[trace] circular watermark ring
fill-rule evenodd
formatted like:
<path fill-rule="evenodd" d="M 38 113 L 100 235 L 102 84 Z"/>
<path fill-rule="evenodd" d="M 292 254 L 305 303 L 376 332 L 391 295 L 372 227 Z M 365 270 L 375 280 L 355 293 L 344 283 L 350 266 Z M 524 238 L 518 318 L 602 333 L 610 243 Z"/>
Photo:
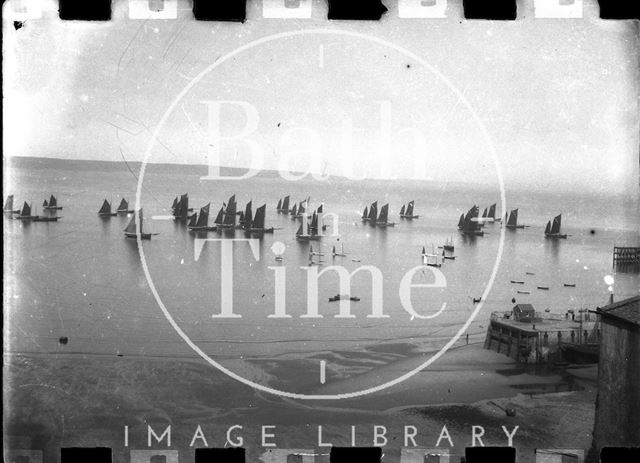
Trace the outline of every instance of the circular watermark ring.
<path fill-rule="evenodd" d="M 160 297 L 149 271 L 144 252 L 137 215 L 136 216 L 136 239 L 143 271 L 153 295 L 164 315 L 175 331 L 187 344 L 190 348 L 209 364 L 228 376 L 248 386 L 260 391 L 292 399 L 313 400 L 334 400 L 354 398 L 381 391 L 403 382 L 430 366 L 458 341 L 480 312 L 493 285 L 503 253 L 505 234 L 505 227 L 501 227 L 499 243 L 496 258 L 486 287 L 479 302 L 467 320 L 454 336 L 437 352 L 423 363 L 399 377 L 376 386 L 356 391 L 340 394 L 303 394 L 280 390 L 257 383 L 239 375 L 214 360 L 192 341 L 176 322 Z M 502 173 L 495 148 L 488 133 L 481 120 L 464 96 L 445 76 L 419 56 L 409 50 L 380 38 L 359 32 L 319 28 L 285 32 L 266 36 L 248 43 L 221 57 L 194 77 L 176 97 L 163 115 L 153 133 L 142 162 L 137 185 L 135 209 L 140 209 L 140 201 L 145 170 L 160 131 L 179 102 L 204 76 L 225 62 L 245 51 L 266 43 L 289 37 L 315 34 L 322 35 L 338 35 L 355 37 L 373 42 L 396 51 L 418 62 L 440 79 L 459 99 L 478 125 L 492 156 L 500 189 L 501 210 L 506 211 L 506 198 Z"/>

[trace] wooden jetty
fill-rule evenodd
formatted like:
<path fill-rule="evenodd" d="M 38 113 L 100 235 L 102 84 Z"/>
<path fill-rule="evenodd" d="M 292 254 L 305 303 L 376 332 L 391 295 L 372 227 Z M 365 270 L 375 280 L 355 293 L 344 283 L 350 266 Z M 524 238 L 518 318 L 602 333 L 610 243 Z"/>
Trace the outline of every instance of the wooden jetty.
<path fill-rule="evenodd" d="M 574 346 L 585 348 L 597 343 L 596 316 L 587 312 L 581 313 L 579 317 L 569 316 L 569 311 L 565 314 L 556 314 L 535 312 L 531 304 L 518 304 L 509 312 L 496 312 L 492 313 L 484 344 L 484 348 L 505 354 L 519 362 L 537 364 L 560 360 L 565 347 Z"/>
<path fill-rule="evenodd" d="M 613 267 L 618 270 L 624 271 L 639 272 L 640 270 L 640 247 L 622 247 L 614 246 L 613 253 Z"/>

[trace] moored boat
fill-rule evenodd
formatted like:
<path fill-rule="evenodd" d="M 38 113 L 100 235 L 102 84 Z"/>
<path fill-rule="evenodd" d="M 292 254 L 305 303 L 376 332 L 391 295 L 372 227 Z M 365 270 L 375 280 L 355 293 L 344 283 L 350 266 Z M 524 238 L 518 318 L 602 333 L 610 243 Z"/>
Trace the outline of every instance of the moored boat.
<path fill-rule="evenodd" d="M 21 213 L 19 209 L 15 210 L 13 209 L 14 205 L 14 195 L 8 195 L 4 205 L 3 212 L 6 214 L 16 214 Z"/>
<path fill-rule="evenodd" d="M 414 200 L 411 200 L 406 206 L 406 208 L 403 204 L 400 211 L 400 217 L 404 219 L 408 219 L 410 220 L 419 218 L 419 215 L 415 215 L 414 212 Z"/>
<path fill-rule="evenodd" d="M 516 208 L 509 213 L 509 216 L 505 226 L 510 229 L 521 229 L 526 228 L 522 225 L 518 224 L 518 209 Z"/>
<path fill-rule="evenodd" d="M 145 240 L 150 240 L 152 235 L 158 235 L 158 233 L 149 233 L 143 231 L 143 210 L 139 209 L 137 214 L 133 215 L 124 231 L 125 238 L 137 238 L 138 235 L 136 227 L 136 218 L 139 225 L 140 239 Z"/>
<path fill-rule="evenodd" d="M 265 228 L 266 203 L 265 204 L 257 208 L 252 222 L 249 227 L 248 231 L 253 234 L 257 234 L 260 235 L 266 233 L 274 233 L 274 227 L 269 228 Z"/>
<path fill-rule="evenodd" d="M 550 238 L 563 239 L 567 238 L 567 234 L 561 234 L 561 214 L 560 214 L 554 218 L 552 222 L 548 220 L 544 233 L 545 237 Z"/>
<path fill-rule="evenodd" d="M 217 227 L 208 225 L 210 205 L 210 202 L 207 205 L 201 208 L 199 214 L 193 214 L 190 219 L 187 227 L 190 231 L 201 232 L 216 231 Z"/>
<path fill-rule="evenodd" d="M 62 206 L 58 206 L 57 202 L 57 198 L 53 195 L 51 195 L 47 205 L 46 199 L 44 204 L 43 205 L 43 209 L 46 210 L 62 210 L 63 208 Z"/>
<path fill-rule="evenodd" d="M 107 199 L 104 199 L 103 203 L 99 211 L 98 210 L 98 215 L 101 217 L 107 217 L 116 216 L 117 214 L 116 212 L 112 212 L 112 210 L 111 205 Z"/>
<path fill-rule="evenodd" d="M 24 202 L 23 207 L 19 214 L 14 219 L 26 221 L 31 221 L 37 218 L 37 216 L 32 215 L 31 210 L 31 205 L 30 205 L 26 202 Z"/>
<path fill-rule="evenodd" d="M 125 198 L 122 198 L 116 212 L 119 214 L 127 214 L 132 213 L 135 211 L 129 209 L 129 205 L 128 202 Z"/>
<path fill-rule="evenodd" d="M 388 203 L 384 205 L 383 205 L 380 211 L 380 213 L 375 223 L 376 226 L 383 227 L 383 228 L 387 227 L 391 227 L 395 226 L 395 223 L 391 222 L 388 221 L 388 213 L 389 205 Z"/>

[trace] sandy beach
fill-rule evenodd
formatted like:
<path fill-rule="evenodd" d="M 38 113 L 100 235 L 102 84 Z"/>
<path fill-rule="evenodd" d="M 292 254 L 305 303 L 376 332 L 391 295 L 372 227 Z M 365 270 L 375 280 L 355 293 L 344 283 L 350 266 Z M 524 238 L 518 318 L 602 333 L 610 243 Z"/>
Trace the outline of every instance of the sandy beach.
<path fill-rule="evenodd" d="M 185 359 L 71 355 L 5 355 L 5 397 L 12 397 L 10 407 L 5 409 L 6 435 L 11 445 L 45 450 L 46 461 L 57 461 L 59 446 L 111 445 L 116 461 L 127 461 L 130 448 L 147 448 L 147 424 L 159 433 L 171 424 L 172 448 L 181 451 L 181 461 L 193 461 L 193 453 L 189 446 L 199 424 L 210 446 L 225 446 L 227 428 L 239 424 L 250 461 L 255 461 L 265 449 L 261 444 L 261 425 L 276 425 L 274 441 L 279 448 L 318 448 L 318 425 L 323 427 L 323 443 L 351 445 L 351 426 L 355 426 L 356 445 L 373 445 L 372 426 L 385 426 L 388 439 L 384 453 L 395 460 L 404 445 L 405 426 L 415 426 L 417 430 L 416 444 L 420 447 L 434 447 L 445 424 L 451 436 L 453 454 L 462 454 L 464 447 L 471 444 L 471 426 L 482 426 L 486 431 L 484 445 L 506 445 L 507 441 L 502 426 L 510 430 L 519 425 L 514 442 L 524 461 L 533 461 L 533 451 L 538 445 L 588 448 L 593 420 L 595 393 L 593 386 L 595 367 L 568 369 L 563 373 L 532 374 L 503 355 L 472 345 L 451 350 L 431 368 L 403 383 L 380 393 L 356 399 L 337 401 L 296 401 L 257 392 L 225 376 L 196 359 Z M 401 370 L 413 359 L 406 353 L 370 374 L 389 375 Z M 330 381 L 313 392 L 327 393 L 359 380 L 355 379 Z M 270 375 L 266 360 L 260 360 L 254 374 Z M 124 425 L 129 427 L 129 448 L 124 447 Z M 516 416 L 506 416 L 506 407 L 516 410 Z M 196 440 L 194 447 L 203 446 L 203 441 Z M 439 445 L 451 447 L 446 440 Z M 167 448 L 157 443 L 153 448 Z"/>

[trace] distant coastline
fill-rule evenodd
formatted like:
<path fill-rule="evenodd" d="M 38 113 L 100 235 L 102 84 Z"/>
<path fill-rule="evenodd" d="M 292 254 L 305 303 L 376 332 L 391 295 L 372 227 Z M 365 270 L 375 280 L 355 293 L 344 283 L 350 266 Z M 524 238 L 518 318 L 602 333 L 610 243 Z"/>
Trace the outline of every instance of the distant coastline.
<path fill-rule="evenodd" d="M 9 168 L 28 169 L 53 169 L 87 171 L 126 172 L 129 176 L 133 172 L 137 178 L 142 163 L 138 161 L 117 161 L 78 159 L 67 159 L 52 157 L 20 156 L 3 156 L 2 162 L 5 173 Z M 468 189 L 478 192 L 494 191 L 499 194 L 498 183 L 474 182 L 473 177 L 469 177 L 469 181 L 447 181 L 432 179 L 414 179 L 408 178 L 388 179 L 376 178 L 360 180 L 353 180 L 343 176 L 335 175 L 330 175 L 328 183 L 348 183 L 352 185 L 377 185 L 401 182 L 402 188 L 422 187 L 429 185 L 436 189 L 441 189 L 443 185 L 455 190 Z M 564 195 L 576 197 L 600 197 L 604 196 L 616 199 L 625 203 L 635 203 L 640 194 L 640 183 L 635 186 L 635 191 L 616 192 L 612 191 L 594 191 L 576 190 L 563 185 L 556 185 L 555 189 L 542 188 L 535 190 L 536 194 L 555 196 Z M 148 162 L 146 169 L 146 173 L 204 176 L 208 175 L 209 166 L 202 164 L 168 163 L 154 163 Z M 258 179 L 278 179 L 285 181 L 277 170 L 263 169 L 251 178 Z M 220 172 L 222 176 L 239 176 L 246 173 L 249 169 L 241 168 L 220 166 Z M 507 182 L 505 186 L 507 192 L 532 192 L 531 186 L 523 185 L 514 185 Z M 301 181 L 316 182 L 321 182 L 310 175 Z M 300 176 L 303 172 L 291 171 L 293 175 Z"/>

